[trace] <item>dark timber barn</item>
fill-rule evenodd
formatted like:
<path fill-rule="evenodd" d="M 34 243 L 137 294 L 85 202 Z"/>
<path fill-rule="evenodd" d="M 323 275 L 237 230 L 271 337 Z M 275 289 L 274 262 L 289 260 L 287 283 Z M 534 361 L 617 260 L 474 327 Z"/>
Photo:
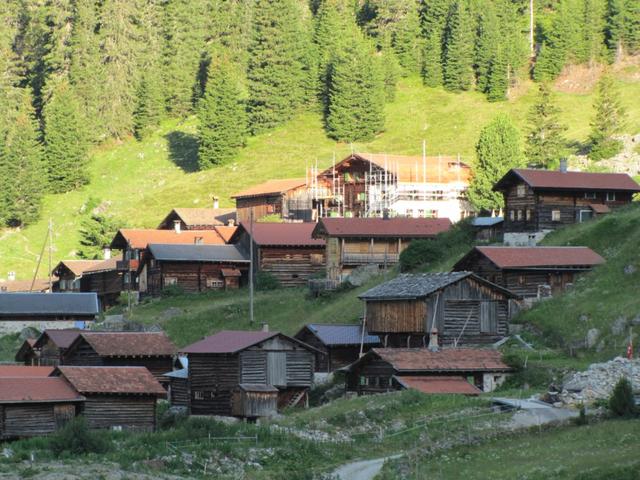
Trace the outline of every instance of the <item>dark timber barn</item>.
<path fill-rule="evenodd" d="M 515 294 L 470 272 L 443 273 L 410 275 L 406 274 L 372 288 L 359 296 L 365 303 L 365 324 L 368 332 L 379 336 L 384 346 L 403 347 L 427 347 L 429 339 L 429 334 L 435 326 L 444 345 L 462 345 L 495 343 L 507 334 L 510 315 L 510 300 L 518 298 Z"/>
<path fill-rule="evenodd" d="M 47 329 L 38 337 L 34 344 L 33 349 L 34 354 L 37 358 L 37 365 L 47 365 L 56 366 L 62 363 L 65 352 L 82 331 L 78 329 Z M 24 361 L 25 364 L 35 364 L 36 360 L 25 356 Z"/>

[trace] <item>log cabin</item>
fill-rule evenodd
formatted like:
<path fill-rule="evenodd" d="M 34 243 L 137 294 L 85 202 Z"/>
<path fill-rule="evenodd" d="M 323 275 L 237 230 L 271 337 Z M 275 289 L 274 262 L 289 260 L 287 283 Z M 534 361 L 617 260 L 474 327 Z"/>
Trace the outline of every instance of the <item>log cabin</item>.
<path fill-rule="evenodd" d="M 362 325 L 358 324 L 308 324 L 295 334 L 295 338 L 317 349 L 315 361 L 315 371 L 329 373 L 350 364 L 359 358 L 361 351 L 365 353 L 373 347 L 380 346 L 380 340 L 378 336 L 363 332 Z"/>
<path fill-rule="evenodd" d="M 93 322 L 101 311 L 96 293 L 0 293 L 0 335 L 19 332 L 28 326 L 41 331 L 53 328 L 63 328 L 82 327 Z"/>
<path fill-rule="evenodd" d="M 81 366 L 144 367 L 164 384 L 168 383 L 164 374 L 172 369 L 173 359 L 177 349 L 164 332 L 81 332 L 68 348 L 63 355 L 63 365 Z"/>
<path fill-rule="evenodd" d="M 512 370 L 502 359 L 501 353 L 495 350 L 471 348 L 428 348 L 374 348 L 365 355 L 344 369 L 346 376 L 345 388 L 347 392 L 355 392 L 359 395 L 381 393 L 409 388 L 430 394 L 455 394 L 476 395 L 482 392 L 490 392 L 503 383 L 507 376 Z"/>
<path fill-rule="evenodd" d="M 296 179 L 272 179 L 261 184 L 255 185 L 235 194 L 230 197 L 236 201 L 237 222 L 249 222 L 253 212 L 253 220 L 256 222 L 267 216 L 276 216 L 286 220 L 310 221 L 314 220 L 312 213 L 312 197 L 306 179 L 300 178 Z"/>
<path fill-rule="evenodd" d="M 266 272 L 274 276 L 282 287 L 299 287 L 306 286 L 309 280 L 315 276 L 324 274 L 325 264 L 325 240 L 311 237 L 316 223 L 256 223 L 250 224 L 243 221 L 230 241 L 237 245 L 245 255 L 249 259 L 251 244 L 253 248 L 255 273 Z"/>
<path fill-rule="evenodd" d="M 40 360 L 38 351 L 33 348 L 37 339 L 35 338 L 26 338 L 16 353 L 14 357 L 15 361 L 21 364 L 28 366 L 36 366 L 40 365 Z"/>
<path fill-rule="evenodd" d="M 365 303 L 365 325 L 369 333 L 379 336 L 384 347 L 427 347 L 431 330 L 436 328 L 443 343 L 447 345 L 471 345 L 495 343 L 507 335 L 511 309 L 510 300 L 520 299 L 517 295 L 470 272 L 454 272 L 450 273 L 416 274 L 404 274 L 370 289 L 359 296 Z"/>
<path fill-rule="evenodd" d="M 221 208 L 215 207 L 213 208 L 175 208 L 165 217 L 157 228 L 163 230 L 175 229 L 176 223 L 178 221 L 181 230 L 214 230 L 218 227 L 223 226 L 233 226 L 236 222 L 236 212 L 234 208 Z"/>
<path fill-rule="evenodd" d="M 234 399 L 243 398 L 248 402 L 253 402 L 255 387 L 240 387 L 240 385 L 261 385 L 277 388 L 277 409 L 308 404 L 308 392 L 313 380 L 314 356 L 317 352 L 314 348 L 279 332 L 257 331 L 223 331 L 205 338 L 183 349 L 188 358 L 188 377 L 190 392 L 189 414 L 198 415 L 233 415 L 234 412 L 253 411 L 251 405 L 242 406 L 234 403 Z M 275 414 L 275 411 L 266 412 L 262 409 L 262 413 Z M 244 388 L 246 395 L 237 393 Z M 239 395 L 234 397 L 234 391 Z"/>
<path fill-rule="evenodd" d="M 318 223 L 312 233 L 312 237 L 326 240 L 326 260 L 327 282 L 337 284 L 345 280 L 352 271 L 358 267 L 366 265 L 376 265 L 381 268 L 396 265 L 399 261 L 400 254 L 413 239 L 429 239 L 451 228 L 451 220 L 444 218 L 323 218 Z"/>
<path fill-rule="evenodd" d="M 561 293 L 574 284 L 578 276 L 605 262 L 603 258 L 588 247 L 515 247 L 481 246 L 473 249 L 454 265 L 453 271 L 471 271 L 490 282 L 500 285 L 525 299 L 537 299 Z"/>
<path fill-rule="evenodd" d="M 104 429 L 142 431 L 156 431 L 156 407 L 157 399 L 166 396 L 166 392 L 153 375 L 144 367 L 59 366 L 51 375 L 55 377 L 60 377 L 67 381 L 76 391 L 84 397 L 79 413 L 85 417 L 90 429 Z"/>
<path fill-rule="evenodd" d="M 168 286 L 175 286 L 188 293 L 198 293 L 211 290 L 236 289 L 246 282 L 250 260 L 234 245 L 150 244 L 146 254 L 139 267 L 138 280 L 138 288 L 141 295 L 159 296 Z"/>
<path fill-rule="evenodd" d="M 169 396 L 168 396 L 171 406 L 184 408 L 188 410 L 190 397 L 188 373 L 188 358 L 183 355 L 179 355 L 174 362 L 174 370 L 168 372 L 163 375 L 168 383 L 169 387 Z"/>
<path fill-rule="evenodd" d="M 525 246 L 535 244 L 547 232 L 569 225 L 586 221 L 609 212 L 614 209 L 631 203 L 634 194 L 640 192 L 640 186 L 628 174 L 576 172 L 567 171 L 565 161 L 559 171 L 527 169 L 512 169 L 494 185 L 494 190 L 503 194 L 505 206 L 504 231 L 506 244 Z"/>
<path fill-rule="evenodd" d="M 33 349 L 37 357 L 37 364 L 45 366 L 56 366 L 64 363 L 64 356 L 67 350 L 81 333 L 81 329 L 47 329 L 37 338 L 34 344 Z M 25 357 L 24 362 L 26 364 L 32 363 L 36 360 Z"/>

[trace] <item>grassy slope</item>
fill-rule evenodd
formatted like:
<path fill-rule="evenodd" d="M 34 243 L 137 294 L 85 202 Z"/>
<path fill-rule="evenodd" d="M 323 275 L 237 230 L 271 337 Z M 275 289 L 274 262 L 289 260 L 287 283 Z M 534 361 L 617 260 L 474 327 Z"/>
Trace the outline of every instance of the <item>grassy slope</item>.
<path fill-rule="evenodd" d="M 223 207 L 231 205 L 230 194 L 246 186 L 269 178 L 304 175 L 306 165 L 317 160 L 320 166 L 329 166 L 334 155 L 339 159 L 349 152 L 350 146 L 333 142 L 324 135 L 319 114 L 306 112 L 279 129 L 251 139 L 235 162 L 204 172 L 194 172 L 196 147 L 194 119 L 166 121 L 155 134 L 143 142 L 128 140 L 121 144 L 106 144 L 95 150 L 91 166 L 91 183 L 80 191 L 46 197 L 41 221 L 23 230 L 0 232 L 0 276 L 11 270 L 18 271 L 18 279 L 33 276 L 37 256 L 45 237 L 48 219 L 54 222 L 54 262 L 64 258 L 72 258 L 78 246 L 78 231 L 82 207 L 90 196 L 104 201 L 107 212 L 124 221 L 130 226 L 155 227 L 171 207 L 209 205 L 211 194 L 219 195 Z M 465 159 L 473 162 L 474 146 L 480 129 L 499 111 L 509 112 L 520 126 L 526 125 L 526 113 L 534 98 L 535 89 L 531 83 L 518 90 L 523 93 L 509 102 L 489 103 L 478 93 L 453 94 L 423 87 L 417 77 L 400 81 L 396 101 L 387 107 L 386 131 L 370 143 L 353 145 L 354 150 L 408 154 L 420 154 L 422 139 L 426 140 L 429 154 L 459 154 Z M 593 94 L 559 94 L 557 99 L 568 127 L 567 138 L 572 142 L 585 142 L 588 132 Z M 623 97 L 629 113 L 628 131 L 640 132 L 640 81 L 621 80 Z M 45 264 L 39 272 L 42 277 L 46 273 Z"/>

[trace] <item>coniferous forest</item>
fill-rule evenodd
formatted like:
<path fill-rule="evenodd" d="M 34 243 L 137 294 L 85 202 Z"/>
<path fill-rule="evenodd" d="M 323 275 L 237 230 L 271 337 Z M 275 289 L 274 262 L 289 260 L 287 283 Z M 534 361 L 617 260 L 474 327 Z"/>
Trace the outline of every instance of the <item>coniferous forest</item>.
<path fill-rule="evenodd" d="M 349 142 L 370 139 L 385 128 L 384 104 L 393 99 L 397 77 L 420 74 L 425 85 L 455 92 L 474 90 L 484 93 L 489 101 L 503 101 L 518 78 L 531 78 L 543 85 L 558 76 L 567 64 L 611 63 L 622 57 L 640 53 L 640 3 L 636 0 L 534 0 L 533 28 L 531 32 L 530 0 L 4 0 L 0 8 L 0 226 L 21 226 L 37 220 L 42 196 L 48 192 L 61 193 L 78 188 L 88 181 L 86 169 L 90 147 L 110 139 L 144 138 L 166 118 L 199 117 L 199 167 L 204 169 L 230 161 L 250 136 L 269 131 L 306 109 L 323 113 L 326 134 L 335 140 Z M 540 165 L 548 164 L 550 152 L 559 150 L 559 136 L 548 142 L 546 130 L 561 136 L 562 127 L 553 122 L 554 109 L 548 91 L 542 86 L 537 110 L 546 122 L 532 121 L 534 127 L 527 139 L 527 152 Z M 610 151 L 610 135 L 617 125 L 604 125 L 611 115 L 602 114 L 602 127 L 591 137 L 600 152 Z M 487 138 L 509 132 L 508 119 L 497 119 L 496 125 L 487 127 Z M 615 98 L 609 100 L 606 82 L 601 86 L 603 109 L 616 109 Z M 480 156 L 478 161 L 492 163 L 490 147 Z"/>

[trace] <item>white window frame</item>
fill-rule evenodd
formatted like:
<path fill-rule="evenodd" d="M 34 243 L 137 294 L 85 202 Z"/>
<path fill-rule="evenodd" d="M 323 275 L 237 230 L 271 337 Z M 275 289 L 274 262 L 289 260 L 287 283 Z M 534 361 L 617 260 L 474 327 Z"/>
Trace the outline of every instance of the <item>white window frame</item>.
<path fill-rule="evenodd" d="M 616 192 L 607 192 L 606 195 L 606 201 L 609 202 L 616 201 Z"/>
<path fill-rule="evenodd" d="M 164 286 L 178 285 L 178 281 L 177 277 L 173 276 L 165 276 L 164 279 Z"/>
<path fill-rule="evenodd" d="M 524 184 L 519 184 L 521 185 L 517 185 L 516 189 L 516 193 L 517 197 L 524 197 L 526 194 L 526 188 Z"/>
<path fill-rule="evenodd" d="M 562 217 L 561 214 L 561 210 L 552 210 L 551 213 L 551 218 L 552 222 L 561 222 Z"/>
<path fill-rule="evenodd" d="M 509 211 L 509 218 L 511 221 L 515 221 L 515 210 L 511 209 Z"/>
<path fill-rule="evenodd" d="M 585 192 L 584 194 L 584 198 L 587 199 L 596 199 L 596 193 L 594 192 Z"/>
<path fill-rule="evenodd" d="M 593 219 L 593 211 L 589 209 L 583 209 L 578 211 L 578 222 L 581 223 L 588 221 Z M 584 220 L 582 218 L 582 212 L 587 213 L 591 216 L 590 217 Z"/>

